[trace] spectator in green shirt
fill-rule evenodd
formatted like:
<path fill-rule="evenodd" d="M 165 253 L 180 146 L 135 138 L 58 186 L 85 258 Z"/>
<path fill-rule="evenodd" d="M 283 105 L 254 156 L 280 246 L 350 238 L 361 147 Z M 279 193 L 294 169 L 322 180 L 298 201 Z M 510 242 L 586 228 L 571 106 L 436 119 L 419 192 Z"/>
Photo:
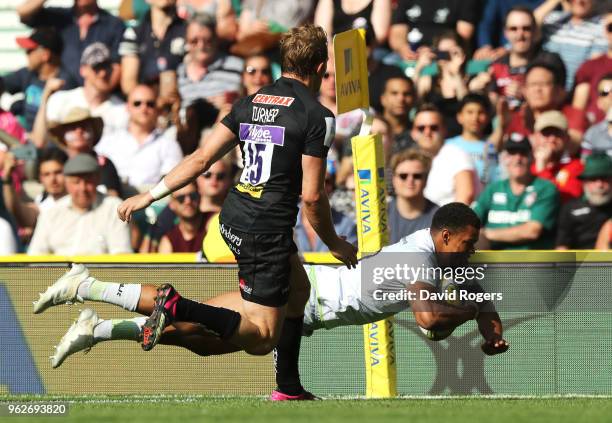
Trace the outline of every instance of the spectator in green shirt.
<path fill-rule="evenodd" d="M 483 224 L 482 237 L 486 245 L 480 247 L 495 249 L 549 249 L 554 248 L 554 232 L 559 204 L 559 195 L 555 185 L 551 182 L 534 176 L 530 169 L 533 159 L 530 142 L 524 138 L 517 141 L 511 139 L 504 144 L 505 162 L 509 179 L 495 182 L 488 185 L 479 197 L 473 207 Z"/>

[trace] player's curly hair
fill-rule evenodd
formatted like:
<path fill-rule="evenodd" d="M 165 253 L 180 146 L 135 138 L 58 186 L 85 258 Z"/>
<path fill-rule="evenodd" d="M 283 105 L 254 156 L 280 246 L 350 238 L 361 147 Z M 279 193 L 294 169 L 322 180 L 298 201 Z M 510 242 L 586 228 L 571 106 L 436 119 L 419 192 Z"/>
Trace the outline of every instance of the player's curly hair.
<path fill-rule="evenodd" d="M 306 78 L 316 73 L 317 67 L 322 63 L 326 63 L 328 59 L 327 37 L 325 32 L 321 27 L 310 24 L 293 28 L 284 34 L 280 42 L 281 71 L 293 74 L 301 78 Z"/>
<path fill-rule="evenodd" d="M 475 212 L 468 206 L 459 202 L 452 202 L 441 207 L 436 211 L 432 219 L 431 230 L 438 231 L 445 229 L 452 231 L 462 230 L 470 226 L 480 230 L 481 225 L 481 221 Z"/>

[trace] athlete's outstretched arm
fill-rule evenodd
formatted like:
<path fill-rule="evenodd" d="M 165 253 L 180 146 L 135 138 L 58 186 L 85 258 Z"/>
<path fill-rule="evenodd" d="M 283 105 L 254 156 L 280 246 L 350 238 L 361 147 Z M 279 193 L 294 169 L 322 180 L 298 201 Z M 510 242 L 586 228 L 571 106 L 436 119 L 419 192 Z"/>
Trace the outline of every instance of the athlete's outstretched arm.
<path fill-rule="evenodd" d="M 509 345 L 505 339 L 503 339 L 503 326 L 497 311 L 486 311 L 488 312 L 483 312 L 478 315 L 477 320 L 479 330 L 485 341 L 481 346 L 483 352 L 488 355 L 493 355 L 505 352 L 509 347 Z"/>
<path fill-rule="evenodd" d="M 333 225 L 331 215 L 331 210 L 328 198 L 324 188 L 325 165 L 327 161 L 323 158 L 306 155 L 302 155 L 302 162 L 303 175 L 302 188 L 303 212 L 317 234 L 328 247 L 333 256 L 341 261 L 350 268 L 356 266 L 357 262 L 357 248 L 338 236 Z"/>
<path fill-rule="evenodd" d="M 457 306 L 449 304 L 445 302 L 428 299 L 421 299 L 421 291 L 428 291 L 433 294 L 438 292 L 432 285 L 422 282 L 416 282 L 410 286 L 409 290 L 412 294 L 414 299 L 410 301 L 410 305 L 418 325 L 427 330 L 446 330 L 454 328 L 462 324 L 467 321 L 475 318 L 478 310 L 474 303 L 470 303 L 466 306 Z"/>
<path fill-rule="evenodd" d="M 118 208 L 118 213 L 121 220 L 125 221 L 129 221 L 133 212 L 140 210 L 147 207 L 155 200 L 161 198 L 178 189 L 184 186 L 205 171 L 215 162 L 234 148 L 237 143 L 236 137 L 234 133 L 222 123 L 215 124 L 215 126 L 205 145 L 186 157 L 174 168 L 167 174 L 157 186 L 150 191 L 133 196 L 124 201 Z"/>

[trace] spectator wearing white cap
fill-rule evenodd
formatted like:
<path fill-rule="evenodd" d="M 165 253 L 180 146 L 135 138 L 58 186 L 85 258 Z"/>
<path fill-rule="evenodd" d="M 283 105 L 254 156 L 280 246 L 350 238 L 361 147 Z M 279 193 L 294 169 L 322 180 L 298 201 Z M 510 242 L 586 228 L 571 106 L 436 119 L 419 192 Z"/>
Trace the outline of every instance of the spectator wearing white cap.
<path fill-rule="evenodd" d="M 116 211 L 121 201 L 115 197 L 105 196 L 96 190 L 100 177 L 100 168 L 95 158 L 87 154 L 79 154 L 68 160 L 64 167 L 66 186 L 69 195 L 63 198 L 52 208 L 41 212 L 28 251 L 30 255 L 52 254 L 63 255 L 112 254 L 131 253 L 129 226 L 119 220 Z"/>
<path fill-rule="evenodd" d="M 70 90 L 59 91 L 51 95 L 47 101 L 46 118 L 47 122 L 61 122 L 72 109 L 79 108 L 88 110 L 92 116 L 101 117 L 104 123 L 104 134 L 110 134 L 118 130 L 127 128 L 128 118 L 125 102 L 118 97 L 112 94 L 114 87 L 111 79 L 112 69 L 111 53 L 107 46 L 98 41 L 88 46 L 83 52 L 80 62 L 80 73 L 84 81 L 83 86 Z"/>
<path fill-rule="evenodd" d="M 582 185 L 578 177 L 584 169 L 580 159 L 569 157 L 568 152 L 570 137 L 568 133 L 568 123 L 563 113 L 559 111 L 553 110 L 540 114 L 535 121 L 534 132 L 532 139 L 534 150 L 534 162 L 531 169 L 534 175 L 555 183 L 561 195 L 562 204 L 582 195 Z"/>

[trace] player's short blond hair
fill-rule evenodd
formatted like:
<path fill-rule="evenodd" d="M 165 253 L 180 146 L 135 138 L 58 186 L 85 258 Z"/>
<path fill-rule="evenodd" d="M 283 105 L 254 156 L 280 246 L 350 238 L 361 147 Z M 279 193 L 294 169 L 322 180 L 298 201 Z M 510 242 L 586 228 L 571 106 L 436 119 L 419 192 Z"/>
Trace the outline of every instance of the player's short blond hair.
<path fill-rule="evenodd" d="M 315 74 L 319 65 L 327 62 L 328 58 L 327 37 L 325 32 L 321 27 L 310 24 L 293 28 L 284 34 L 280 42 L 281 72 L 293 74 L 301 78 L 306 78 Z"/>
<path fill-rule="evenodd" d="M 424 166 L 424 171 L 426 174 L 430 173 L 432 160 L 428 155 L 421 151 L 415 148 L 408 148 L 397 153 L 393 155 L 390 162 L 391 170 L 395 173 L 396 168 L 402 163 L 406 161 L 418 161 Z"/>

